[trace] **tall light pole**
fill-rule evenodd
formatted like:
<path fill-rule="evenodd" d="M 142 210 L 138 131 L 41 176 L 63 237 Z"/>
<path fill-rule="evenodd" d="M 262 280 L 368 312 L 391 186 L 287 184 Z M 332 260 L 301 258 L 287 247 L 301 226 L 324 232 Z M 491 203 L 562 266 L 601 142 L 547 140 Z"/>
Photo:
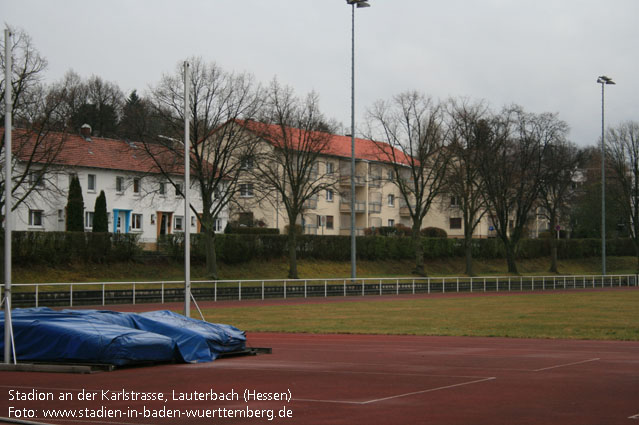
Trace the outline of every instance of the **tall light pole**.
<path fill-rule="evenodd" d="M 190 104 L 189 96 L 191 87 L 190 70 L 190 66 L 189 62 L 184 62 L 184 157 L 185 164 L 184 175 L 184 217 L 183 221 L 184 231 L 184 258 L 185 288 L 184 315 L 190 318 L 190 304 L 191 290 L 190 267 L 190 199 L 189 195 L 190 183 Z"/>
<path fill-rule="evenodd" d="M 4 221 L 4 303 L 5 310 L 4 343 L 4 364 L 10 364 L 12 348 L 12 327 L 11 312 L 12 290 L 11 286 L 12 268 L 12 221 L 11 217 L 12 207 L 12 142 L 12 89 L 11 78 L 12 74 L 11 33 L 9 29 L 5 29 L 4 33 L 5 53 L 5 144 L 5 201 L 4 210 L 5 214 Z"/>
<path fill-rule="evenodd" d="M 602 227 L 601 231 L 602 245 L 602 275 L 606 276 L 606 219 L 605 214 L 606 210 L 605 205 L 605 126 L 604 122 L 605 112 L 605 85 L 612 85 L 616 84 L 612 79 L 606 76 L 598 76 L 597 83 L 601 84 L 601 132 L 602 130 L 601 139 L 601 151 L 602 195 L 602 205 L 601 209 L 602 219 Z"/>
<path fill-rule="evenodd" d="M 351 278 L 356 280 L 356 209 L 355 166 L 355 7 L 360 8 L 371 7 L 367 0 L 346 0 L 351 7 L 352 11 L 352 24 L 351 65 L 351 183 L 351 223 L 350 227 L 351 237 Z"/>

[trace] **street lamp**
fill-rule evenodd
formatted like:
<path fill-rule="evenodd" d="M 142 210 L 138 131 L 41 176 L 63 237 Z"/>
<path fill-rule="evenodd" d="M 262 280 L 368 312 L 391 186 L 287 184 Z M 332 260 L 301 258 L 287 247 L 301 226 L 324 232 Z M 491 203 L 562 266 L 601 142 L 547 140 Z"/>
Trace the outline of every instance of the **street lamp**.
<path fill-rule="evenodd" d="M 367 0 L 346 0 L 347 4 L 351 5 L 352 11 L 352 24 L 351 75 L 351 224 L 350 228 L 351 236 L 351 278 L 356 280 L 356 236 L 355 195 L 355 106 L 355 7 L 360 8 L 371 7 Z"/>
<path fill-rule="evenodd" d="M 602 245 L 602 275 L 606 276 L 606 231 L 605 227 L 606 223 L 605 214 L 606 209 L 605 208 L 605 143 L 604 106 L 605 105 L 604 101 L 605 85 L 612 85 L 616 84 L 612 79 L 606 76 L 598 76 L 597 83 L 601 84 L 601 121 L 602 125 L 601 144 L 601 150 L 602 194 L 602 227 L 601 231 Z"/>

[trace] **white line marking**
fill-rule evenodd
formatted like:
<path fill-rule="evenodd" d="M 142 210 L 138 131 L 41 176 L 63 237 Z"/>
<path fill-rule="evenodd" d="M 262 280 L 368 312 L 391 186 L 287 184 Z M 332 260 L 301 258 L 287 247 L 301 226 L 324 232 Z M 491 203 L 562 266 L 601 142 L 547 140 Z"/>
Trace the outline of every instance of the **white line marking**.
<path fill-rule="evenodd" d="M 639 420 L 639 414 L 634 415 L 627 418 L 629 419 L 634 420 Z"/>
<path fill-rule="evenodd" d="M 302 401 L 309 402 L 328 403 L 348 404 L 359 405 L 365 405 L 385 401 L 409 396 L 428 393 L 446 389 L 470 385 L 478 383 L 485 382 L 497 379 L 496 376 L 482 379 L 445 386 L 400 394 L 392 396 L 364 401 L 356 402 L 358 401 L 331 400 L 305 399 L 294 398 L 293 401 Z"/>
<path fill-rule="evenodd" d="M 565 364 L 562 364 L 544 368 L 533 370 L 531 371 L 536 372 L 537 372 L 554 369 L 564 367 L 575 365 L 583 364 L 600 360 L 600 358 L 592 358 L 594 359 L 590 359 L 582 361 Z"/>

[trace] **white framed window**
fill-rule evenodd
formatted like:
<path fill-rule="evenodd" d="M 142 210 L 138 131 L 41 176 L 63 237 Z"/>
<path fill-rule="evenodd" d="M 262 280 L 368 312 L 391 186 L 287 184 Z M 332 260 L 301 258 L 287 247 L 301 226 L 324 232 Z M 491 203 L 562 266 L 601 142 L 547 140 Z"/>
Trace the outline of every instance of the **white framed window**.
<path fill-rule="evenodd" d="M 88 178 L 87 187 L 88 192 L 95 192 L 96 190 L 96 175 L 94 174 L 88 174 Z"/>
<path fill-rule="evenodd" d="M 247 156 L 243 158 L 242 158 L 240 166 L 241 171 L 242 170 L 249 170 L 253 169 L 254 165 L 253 157 L 251 156 Z"/>
<path fill-rule="evenodd" d="M 85 212 L 85 229 L 91 229 L 93 228 L 94 212 L 86 211 Z"/>
<path fill-rule="evenodd" d="M 141 179 L 139 178 L 134 178 L 133 181 L 133 192 L 135 195 L 139 195 L 141 191 Z"/>
<path fill-rule="evenodd" d="M 395 224 L 395 220 L 393 219 L 388 219 L 388 227 L 393 227 Z"/>
<path fill-rule="evenodd" d="M 183 183 L 178 182 L 176 183 L 175 184 L 175 197 L 183 197 L 184 189 L 184 187 Z"/>
<path fill-rule="evenodd" d="M 393 194 L 388 194 L 387 198 L 387 202 L 389 207 L 394 207 L 395 205 L 395 195 Z"/>
<path fill-rule="evenodd" d="M 141 231 L 143 228 L 143 214 L 133 213 L 131 217 L 131 230 L 134 231 Z"/>
<path fill-rule="evenodd" d="M 34 227 L 43 227 L 43 211 L 41 210 L 29 210 L 29 226 Z"/>
<path fill-rule="evenodd" d="M 63 222 L 65 219 L 64 214 L 64 210 L 60 209 L 58 211 L 57 209 L 57 214 L 58 222 Z"/>
<path fill-rule="evenodd" d="M 254 184 L 251 183 L 247 184 L 240 184 L 240 196 L 243 197 L 253 197 L 254 195 L 253 189 L 253 185 Z"/>
<path fill-rule="evenodd" d="M 327 189 L 326 192 L 326 201 L 329 202 L 333 202 L 334 198 L 334 194 L 333 190 L 329 189 Z"/>
<path fill-rule="evenodd" d="M 166 183 L 162 182 L 159 183 L 159 189 L 158 187 L 159 193 L 162 197 L 163 196 L 166 194 Z"/>
<path fill-rule="evenodd" d="M 124 178 L 120 176 L 117 176 L 116 179 L 116 193 L 118 193 L 120 194 L 124 192 Z"/>
<path fill-rule="evenodd" d="M 191 227 L 195 227 L 197 223 L 197 220 L 195 216 L 191 216 Z"/>
<path fill-rule="evenodd" d="M 450 201 L 450 206 L 460 206 L 459 198 L 455 196 L 451 196 Z"/>
<path fill-rule="evenodd" d="M 175 216 L 174 219 L 174 230 L 177 231 L 183 231 L 184 229 L 184 221 L 183 216 Z"/>
<path fill-rule="evenodd" d="M 222 220 L 220 219 L 216 219 L 215 222 L 215 232 L 221 232 L 223 230 L 222 227 Z"/>

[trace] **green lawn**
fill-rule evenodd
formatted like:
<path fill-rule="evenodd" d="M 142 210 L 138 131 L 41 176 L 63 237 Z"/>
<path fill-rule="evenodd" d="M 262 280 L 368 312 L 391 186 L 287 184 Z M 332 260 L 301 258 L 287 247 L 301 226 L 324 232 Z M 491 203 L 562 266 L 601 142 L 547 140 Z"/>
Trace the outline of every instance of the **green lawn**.
<path fill-rule="evenodd" d="M 247 331 L 373 334 L 422 335 L 584 339 L 605 340 L 639 340 L 639 290 L 619 290 L 621 291 L 587 292 L 446 298 L 428 298 L 388 301 L 377 300 L 315 304 L 295 304 L 280 306 L 255 306 L 236 308 L 216 308 L 203 310 L 207 320 L 220 323 L 228 323 Z"/>

